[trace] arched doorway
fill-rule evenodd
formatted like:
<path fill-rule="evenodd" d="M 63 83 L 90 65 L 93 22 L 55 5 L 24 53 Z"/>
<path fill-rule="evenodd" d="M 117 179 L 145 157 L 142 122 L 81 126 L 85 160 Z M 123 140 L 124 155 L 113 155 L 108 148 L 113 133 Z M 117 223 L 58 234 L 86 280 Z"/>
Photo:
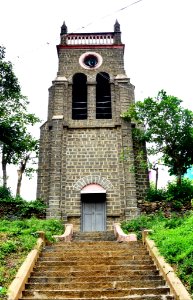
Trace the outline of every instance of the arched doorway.
<path fill-rule="evenodd" d="M 106 229 L 106 191 L 104 188 L 97 184 L 90 184 L 86 186 L 81 190 L 82 215 L 82 231 L 105 231 Z"/>

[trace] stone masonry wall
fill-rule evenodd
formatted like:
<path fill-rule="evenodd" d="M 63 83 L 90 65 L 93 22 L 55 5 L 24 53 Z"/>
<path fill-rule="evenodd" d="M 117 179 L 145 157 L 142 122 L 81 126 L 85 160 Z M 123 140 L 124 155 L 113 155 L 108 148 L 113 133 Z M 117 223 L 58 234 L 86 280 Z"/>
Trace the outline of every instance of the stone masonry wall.
<path fill-rule="evenodd" d="M 48 205 L 49 203 L 48 199 L 49 189 L 49 180 L 50 174 L 49 176 L 50 166 L 50 144 L 48 130 L 48 121 L 41 126 L 40 135 L 40 146 L 39 153 L 38 172 L 37 191 L 37 198 L 44 200 L 45 204 Z"/>
<path fill-rule="evenodd" d="M 129 171 L 134 165 L 133 142 L 131 132 L 131 125 L 122 121 L 119 114 L 128 107 L 129 103 L 133 103 L 133 87 L 125 75 L 120 78 L 115 79 L 111 86 L 113 118 L 110 120 L 96 120 L 92 107 L 87 120 L 71 120 L 71 105 L 72 94 L 71 85 L 65 80 L 61 82 L 54 81 L 50 93 L 48 121 L 41 129 L 41 145 L 39 169 L 38 184 L 38 196 L 48 203 L 47 217 L 61 217 L 69 221 L 69 218 L 77 218 L 79 226 L 81 211 L 80 192 L 75 191 L 71 188 L 80 178 L 90 174 L 103 176 L 105 178 L 109 178 L 114 186 L 114 191 L 107 192 L 107 214 L 108 218 L 123 218 L 120 216 L 125 216 L 129 219 L 138 214 L 136 190 L 136 181 L 135 174 Z M 127 163 L 120 160 L 120 155 L 122 150 L 130 147 L 131 153 Z M 88 86 L 89 102 L 95 103 L 94 95 L 95 81 Z M 111 222 L 107 219 L 107 223 Z"/>
<path fill-rule="evenodd" d="M 147 161 L 147 156 L 145 143 L 144 143 L 137 141 L 134 138 L 134 148 L 135 168 L 136 184 L 137 190 L 136 188 L 137 194 L 137 198 L 138 206 L 140 207 L 139 203 L 140 204 L 144 201 L 147 189 L 149 188 L 149 179 Z"/>
<path fill-rule="evenodd" d="M 66 164 L 62 172 L 66 172 L 66 176 L 67 180 L 65 186 L 65 199 L 62 205 L 62 210 L 65 211 L 68 217 L 81 217 L 81 207 L 80 190 L 75 189 L 74 186 L 78 180 L 87 176 L 98 176 L 107 179 L 111 184 L 111 189 L 107 191 L 107 197 L 106 201 L 107 207 L 107 217 L 113 217 L 120 216 L 121 212 L 123 215 L 122 207 L 120 199 L 119 165 L 120 147 L 120 129 L 116 128 L 104 128 L 82 129 L 68 129 L 67 133 L 66 152 Z"/>
<path fill-rule="evenodd" d="M 70 47 L 69 49 L 60 49 L 59 52 L 59 67 L 58 71 L 57 76 L 64 76 L 68 79 L 72 78 L 73 74 L 81 72 L 88 76 L 92 76 L 95 75 L 100 72 L 105 72 L 110 73 L 115 76 L 118 74 L 125 74 L 123 56 L 123 49 L 107 48 L 109 49 L 73 49 L 73 51 Z M 82 68 L 79 63 L 79 57 L 87 51 L 89 52 L 91 51 L 96 52 L 102 56 L 103 58 L 103 62 L 101 66 L 95 70 L 90 71 Z"/>

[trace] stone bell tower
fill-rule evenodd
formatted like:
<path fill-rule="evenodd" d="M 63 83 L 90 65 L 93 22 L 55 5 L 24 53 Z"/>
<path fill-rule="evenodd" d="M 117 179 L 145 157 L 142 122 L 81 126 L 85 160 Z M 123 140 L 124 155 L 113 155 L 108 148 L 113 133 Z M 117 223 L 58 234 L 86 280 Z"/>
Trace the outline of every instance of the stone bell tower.
<path fill-rule="evenodd" d="M 61 26 L 61 40 L 57 48 L 59 62 L 57 76 L 49 90 L 48 118 L 41 128 L 37 197 L 43 199 L 47 205 L 47 218 L 62 218 L 66 222 L 73 223 L 77 230 L 88 231 L 102 231 L 112 228 L 112 223 L 135 217 L 139 212 L 137 201 L 141 199 L 147 183 L 147 171 L 139 171 L 136 152 L 137 147 L 133 144 L 132 129 L 133 124 L 123 121 L 120 116 L 121 112 L 126 111 L 134 101 L 134 88 L 124 70 L 124 45 L 121 41 L 120 24 L 116 21 L 113 32 L 83 33 L 68 33 L 65 23 Z M 121 160 L 120 155 L 125 150 L 129 153 L 126 160 Z"/>

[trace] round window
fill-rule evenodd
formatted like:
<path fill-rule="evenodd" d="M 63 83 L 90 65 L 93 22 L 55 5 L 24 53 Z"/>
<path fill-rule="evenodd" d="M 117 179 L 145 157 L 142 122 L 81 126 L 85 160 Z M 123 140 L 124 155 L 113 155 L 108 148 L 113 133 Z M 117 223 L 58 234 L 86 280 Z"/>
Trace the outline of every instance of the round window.
<path fill-rule="evenodd" d="M 86 69 L 95 69 L 101 66 L 102 62 L 102 57 L 98 53 L 92 52 L 89 52 L 82 54 L 79 59 L 79 62 L 82 67 Z"/>

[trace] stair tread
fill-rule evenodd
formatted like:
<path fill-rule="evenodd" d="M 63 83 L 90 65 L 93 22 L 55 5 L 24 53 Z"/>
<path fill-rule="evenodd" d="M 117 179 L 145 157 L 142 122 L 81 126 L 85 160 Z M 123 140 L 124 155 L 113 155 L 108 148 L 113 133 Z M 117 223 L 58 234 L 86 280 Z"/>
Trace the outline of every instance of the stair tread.
<path fill-rule="evenodd" d="M 165 295 L 169 294 L 169 288 L 165 287 L 159 287 L 161 288 L 156 287 L 158 288 L 141 288 L 121 289 L 117 290 L 113 289 L 103 289 L 81 290 L 66 290 L 68 289 L 62 290 L 32 290 L 28 292 L 26 289 L 24 293 L 22 294 L 25 296 L 29 296 L 27 297 L 33 296 L 33 297 L 37 295 L 37 296 L 42 297 L 38 299 L 40 299 L 46 295 L 49 298 L 54 296 L 56 300 L 59 297 L 67 298 L 70 297 L 75 297 L 79 298 L 84 297 L 89 299 L 92 297 L 108 297 L 113 297 L 117 296 L 122 297 L 127 297 L 131 295 L 161 295 Z"/>
<path fill-rule="evenodd" d="M 25 292 L 28 293 L 34 293 L 34 291 L 37 292 L 42 293 L 46 291 L 46 292 L 53 293 L 69 292 L 73 294 L 75 294 L 81 292 L 87 293 L 98 292 L 109 292 L 113 291 L 115 293 L 119 293 L 126 292 L 124 293 L 130 292 L 128 293 L 132 292 L 134 294 L 139 291 L 145 292 L 147 291 L 151 293 L 157 292 L 158 290 L 161 291 L 169 291 L 169 288 L 165 286 L 161 286 L 163 287 L 149 287 L 141 288 L 143 287 L 137 288 L 138 287 L 126 288 L 122 288 L 118 289 L 114 288 L 95 288 L 91 290 L 87 289 L 75 289 L 77 290 L 71 289 L 55 289 L 54 292 L 51 288 L 50 290 L 48 289 L 45 290 L 41 289 L 31 289 L 31 291 L 26 290 Z"/>
<path fill-rule="evenodd" d="M 132 296 L 120 297 L 121 296 L 117 297 L 113 296 L 114 297 L 107 297 L 111 300 L 126 300 L 124 299 L 130 300 L 128 299 L 135 300 L 174 300 L 174 297 L 170 295 L 166 295 L 163 299 L 163 296 L 155 295 L 145 295 L 145 297 L 144 297 L 140 295 L 134 295 L 136 296 L 130 295 Z M 82 298 L 68 298 L 57 298 L 53 297 L 55 298 L 49 298 L 49 300 L 84 300 L 88 300 L 88 298 L 80 297 Z M 47 296 L 46 298 L 44 298 L 24 297 L 23 297 L 18 300 L 32 300 L 30 299 L 37 300 L 48 300 Z M 93 297 L 90 299 L 95 300 L 99 300 L 106 299 L 108 299 L 107 298 L 98 298 Z"/>
<path fill-rule="evenodd" d="M 157 278 L 161 279 L 162 277 L 159 275 L 131 275 L 133 276 L 126 277 L 130 279 L 130 280 L 134 279 L 132 280 L 140 279 L 140 280 L 144 278 L 144 277 L 146 278 L 150 278 L 152 279 Z M 34 275 L 33 274 L 30 278 L 34 279 L 38 278 L 47 279 L 45 278 L 49 279 L 53 278 L 54 280 L 54 278 L 58 280 L 61 279 L 67 279 L 65 280 L 70 279 L 65 276 L 63 277 L 50 277 L 42 276 L 42 273 L 40 276 Z M 107 278 L 107 276 L 102 275 L 104 276 L 91 277 L 90 276 L 89 279 L 94 279 L 92 280 L 101 279 Z M 121 277 L 122 279 L 122 276 L 117 275 L 115 276 L 108 276 L 109 279 L 112 280 L 116 280 Z M 88 278 L 89 277 L 86 276 L 81 276 L 81 280 L 82 279 Z"/>

